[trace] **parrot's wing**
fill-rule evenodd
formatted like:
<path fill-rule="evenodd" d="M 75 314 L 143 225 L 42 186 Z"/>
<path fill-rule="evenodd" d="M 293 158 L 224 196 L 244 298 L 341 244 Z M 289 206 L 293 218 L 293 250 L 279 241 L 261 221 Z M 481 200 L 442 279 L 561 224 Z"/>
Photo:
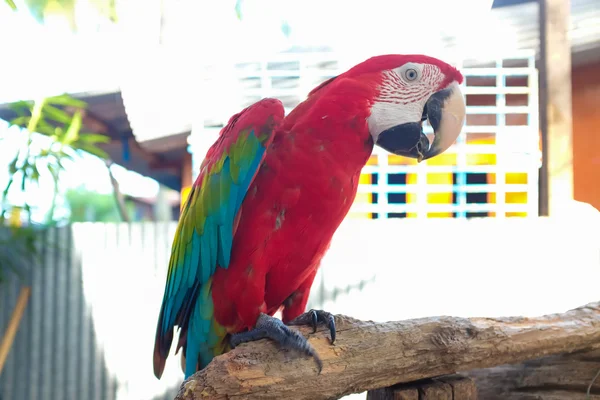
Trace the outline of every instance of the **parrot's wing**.
<path fill-rule="evenodd" d="M 273 140 L 275 129 L 284 117 L 284 108 L 281 102 L 275 99 L 263 99 L 233 116 L 222 130 L 219 137 L 209 150 L 201 166 L 200 173 L 183 208 L 173 241 L 164 294 L 156 332 L 154 352 L 154 373 L 159 379 L 162 374 L 171 344 L 175 325 L 181 328 L 178 348 L 182 345 L 192 345 L 196 350 L 199 342 L 208 342 L 211 336 L 212 302 L 209 294 L 210 280 L 217 266 L 228 269 L 233 238 L 240 206 L 265 156 L 266 149 Z M 193 354 L 186 353 L 186 359 Z M 198 357 L 199 350 L 193 352 Z M 197 360 L 192 360 L 194 367 Z M 206 305 L 201 302 L 211 302 Z"/>

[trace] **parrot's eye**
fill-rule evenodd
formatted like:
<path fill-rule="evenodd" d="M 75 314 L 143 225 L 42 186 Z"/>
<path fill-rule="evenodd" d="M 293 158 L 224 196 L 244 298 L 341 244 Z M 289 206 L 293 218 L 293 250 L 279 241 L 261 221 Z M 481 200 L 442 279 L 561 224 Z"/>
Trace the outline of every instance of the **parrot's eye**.
<path fill-rule="evenodd" d="M 418 76 L 418 72 L 414 69 L 410 68 L 412 69 L 407 69 L 404 74 L 405 77 L 407 81 L 412 81 L 416 80 Z"/>

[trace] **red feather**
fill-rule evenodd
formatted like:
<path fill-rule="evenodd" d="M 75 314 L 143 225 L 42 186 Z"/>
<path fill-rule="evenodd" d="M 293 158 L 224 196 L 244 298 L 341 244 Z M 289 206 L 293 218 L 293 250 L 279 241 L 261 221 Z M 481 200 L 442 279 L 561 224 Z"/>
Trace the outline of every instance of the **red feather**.
<path fill-rule="evenodd" d="M 368 129 L 367 120 L 382 77 L 381 70 L 396 68 L 408 62 L 430 63 L 438 66 L 446 78 L 445 84 L 455 81 L 462 82 L 463 77 L 455 68 L 436 59 L 420 55 L 390 55 L 371 58 L 342 74 L 323 83 L 310 92 L 307 100 L 297 106 L 278 127 L 264 159 L 246 195 L 235 223 L 230 265 L 228 269 L 217 268 L 212 280 L 212 292 L 216 320 L 231 333 L 253 327 L 260 312 L 273 315 L 282 306 L 284 323 L 304 312 L 313 280 L 322 258 L 329 247 L 333 234 L 348 212 L 355 198 L 361 171 L 372 153 L 373 141 Z"/>
<path fill-rule="evenodd" d="M 354 200 L 361 171 L 372 151 L 373 143 L 368 130 L 367 119 L 375 87 L 362 81 L 338 78 L 328 85 L 337 89 L 316 92 L 284 119 L 245 198 L 233 243 L 231 263 L 228 269 L 217 269 L 213 279 L 213 295 L 216 319 L 232 332 L 253 326 L 260 312 L 273 314 L 284 304 L 284 320 L 292 319 L 303 312 L 317 267 L 329 246 L 333 234 L 348 212 Z"/>

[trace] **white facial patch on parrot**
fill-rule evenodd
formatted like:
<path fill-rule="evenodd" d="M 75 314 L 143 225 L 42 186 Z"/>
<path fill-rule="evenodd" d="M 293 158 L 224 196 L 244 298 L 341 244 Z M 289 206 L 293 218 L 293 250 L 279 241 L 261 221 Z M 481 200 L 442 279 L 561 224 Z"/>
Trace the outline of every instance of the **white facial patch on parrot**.
<path fill-rule="evenodd" d="M 400 67 L 383 72 L 384 78 L 379 90 L 379 94 L 371 108 L 371 113 L 367 120 L 371 135 L 376 143 L 380 133 L 395 126 L 407 123 L 418 123 L 421 119 L 425 104 L 429 98 L 436 90 L 444 78 L 438 67 L 429 64 L 407 63 Z"/>

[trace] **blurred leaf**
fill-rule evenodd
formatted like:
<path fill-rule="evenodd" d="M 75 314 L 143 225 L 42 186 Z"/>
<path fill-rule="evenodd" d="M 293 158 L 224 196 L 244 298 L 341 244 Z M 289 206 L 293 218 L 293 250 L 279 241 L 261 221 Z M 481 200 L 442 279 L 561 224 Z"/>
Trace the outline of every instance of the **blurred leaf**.
<path fill-rule="evenodd" d="M 73 107 L 83 109 L 87 107 L 87 103 L 83 100 L 77 99 L 65 93 L 57 96 L 48 97 L 46 100 L 48 104 L 60 105 Z"/>
<path fill-rule="evenodd" d="M 50 164 L 47 164 L 47 168 L 50 173 L 53 177 L 58 176 L 59 171 L 59 167 L 56 165 L 52 164 L 48 163 Z"/>
<path fill-rule="evenodd" d="M 28 101 L 21 100 L 8 104 L 9 108 L 16 112 L 19 116 L 22 116 L 30 113 L 31 106 L 33 105 L 33 101 Z"/>
<path fill-rule="evenodd" d="M 55 121 L 60 123 L 67 124 L 71 121 L 72 117 L 69 113 L 63 110 L 48 104 L 46 104 L 43 110 L 44 115 L 50 118 Z"/>
<path fill-rule="evenodd" d="M 14 11 L 18 10 L 17 9 L 16 5 L 13 0 L 5 0 L 9 7 Z"/>
<path fill-rule="evenodd" d="M 27 183 L 28 173 L 27 174 L 28 170 L 29 164 L 28 160 L 25 160 L 24 164 L 22 165 L 20 169 L 22 173 L 21 186 L 21 191 L 25 192 L 25 188 Z"/>
<path fill-rule="evenodd" d="M 104 159 L 108 159 L 110 156 L 103 150 L 99 148 L 92 145 L 86 144 L 82 144 L 78 146 L 78 149 L 85 151 L 100 158 Z"/>
<path fill-rule="evenodd" d="M 81 133 L 79 136 L 79 140 L 83 142 L 90 143 L 110 143 L 111 139 L 111 137 L 106 135 L 91 133 Z"/>
<path fill-rule="evenodd" d="M 46 121 L 44 120 L 40 120 L 37 127 L 36 132 L 47 136 L 52 136 L 59 135 L 60 133 L 60 127 L 57 127 L 52 125 Z"/>
<path fill-rule="evenodd" d="M 68 128 L 63 138 L 62 143 L 68 145 L 70 145 L 78 139 L 79 134 L 82 124 L 82 113 L 79 111 L 75 112 Z"/>
<path fill-rule="evenodd" d="M 7 184 L 3 191 L 2 196 L 2 201 L 4 202 L 5 199 L 8 192 L 9 192 L 10 188 L 14 182 L 14 175 L 12 175 L 10 176 Z M 4 215 L 4 211 L 2 211 L 2 213 L 0 215 L 3 219 Z"/>
<path fill-rule="evenodd" d="M 56 243 L 56 240 L 52 240 L 45 234 L 46 228 L 35 223 L 31 223 L 26 226 L 20 226 L 14 225 L 4 226 L 0 225 L 0 283 L 7 278 L 7 272 L 13 272 L 20 280 L 27 280 L 31 266 L 35 264 L 40 265 L 42 252 L 40 250 L 40 245 L 47 249 L 64 247 Z"/>
<path fill-rule="evenodd" d="M 242 4 L 243 0 L 236 0 L 235 7 L 235 12 L 238 19 L 239 20 L 243 19 L 242 18 Z"/>
<path fill-rule="evenodd" d="M 30 176 L 31 179 L 35 182 L 39 182 L 39 180 L 40 174 L 36 164 L 32 164 L 32 170 Z"/>
<path fill-rule="evenodd" d="M 29 116 L 19 116 L 9 121 L 9 126 L 17 126 L 22 128 L 26 127 L 30 118 Z"/>
<path fill-rule="evenodd" d="M 60 151 L 53 153 L 53 154 L 57 159 L 58 160 L 64 159 L 73 160 L 73 157 L 69 154 L 65 152 L 65 151 L 61 149 Z"/>
<path fill-rule="evenodd" d="M 62 136 L 63 136 L 64 130 L 62 127 L 58 126 L 56 127 L 55 127 L 53 132 L 52 139 L 53 141 L 57 141 L 59 140 L 58 138 Z"/>
<path fill-rule="evenodd" d="M 68 20 L 72 28 L 75 29 L 75 0 L 24 0 L 32 16 L 40 23 L 44 23 L 44 18 L 48 15 L 62 15 Z"/>
<path fill-rule="evenodd" d="M 25 0 L 25 3 L 30 12 L 38 22 L 42 23 L 44 19 L 44 15 L 47 4 L 50 0 Z"/>
<path fill-rule="evenodd" d="M 32 110 L 31 113 L 32 114 L 27 126 L 27 130 L 30 132 L 35 132 L 39 121 L 42 119 L 42 113 L 44 106 L 45 100 L 40 100 L 35 102 Z"/>
<path fill-rule="evenodd" d="M 18 155 L 14 157 L 14 158 L 9 164 L 9 173 L 12 175 L 16 173 L 17 171 L 17 169 Z"/>
<path fill-rule="evenodd" d="M 89 0 L 95 7 L 102 16 L 108 18 L 112 22 L 117 22 L 118 20 L 116 9 L 116 4 L 115 0 Z"/>

